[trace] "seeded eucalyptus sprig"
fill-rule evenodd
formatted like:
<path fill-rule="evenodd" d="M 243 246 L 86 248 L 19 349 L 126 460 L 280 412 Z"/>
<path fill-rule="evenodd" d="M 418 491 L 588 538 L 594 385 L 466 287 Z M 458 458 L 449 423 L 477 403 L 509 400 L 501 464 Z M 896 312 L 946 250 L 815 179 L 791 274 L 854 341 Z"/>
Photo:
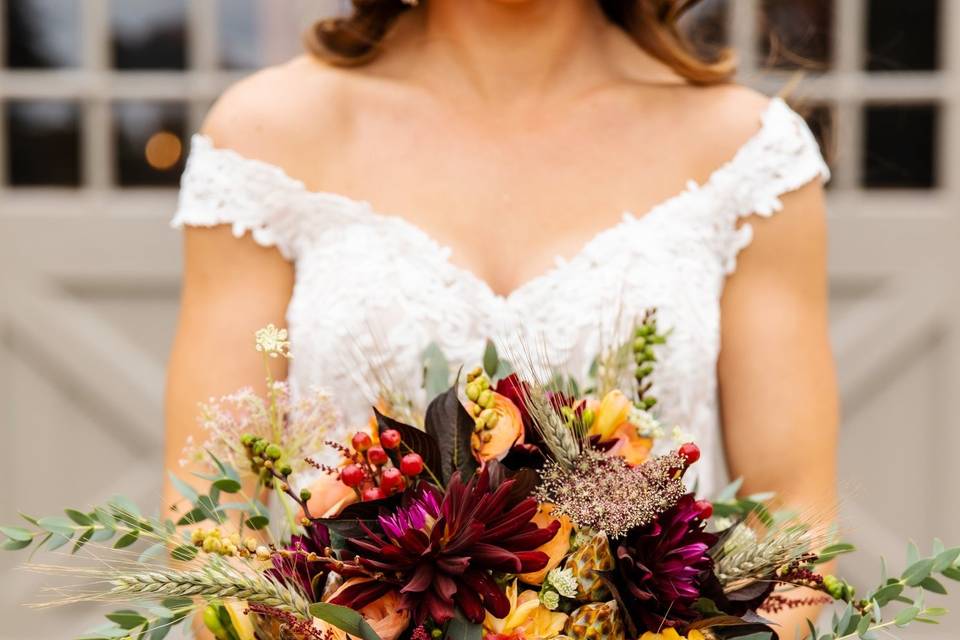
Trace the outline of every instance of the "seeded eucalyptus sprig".
<path fill-rule="evenodd" d="M 946 549 L 941 541 L 935 540 L 931 556 L 921 558 L 919 550 L 914 543 L 910 543 L 907 552 L 907 568 L 897 577 L 888 577 L 886 563 L 882 562 L 880 584 L 861 598 L 857 598 L 856 591 L 848 582 L 834 576 L 824 576 L 819 590 L 846 605 L 843 610 L 834 614 L 828 631 L 817 631 L 812 623 L 808 623 L 812 640 L 873 640 L 880 637 L 879 633 L 893 627 L 905 627 L 915 622 L 938 625 L 938 618 L 948 614 L 945 608 L 927 606 L 924 601 L 927 592 L 944 596 L 948 592 L 937 576 L 960 582 L 960 547 Z M 884 609 L 893 603 L 904 605 L 890 615 L 884 616 Z"/>

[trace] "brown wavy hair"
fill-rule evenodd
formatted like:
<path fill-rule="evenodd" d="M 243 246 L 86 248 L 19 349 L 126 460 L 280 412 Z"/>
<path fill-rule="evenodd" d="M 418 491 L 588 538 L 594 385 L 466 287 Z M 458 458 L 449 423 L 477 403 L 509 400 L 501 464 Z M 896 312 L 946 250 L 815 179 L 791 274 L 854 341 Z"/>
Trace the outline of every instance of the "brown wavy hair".
<path fill-rule="evenodd" d="M 700 85 L 716 84 L 729 81 L 736 70 L 731 51 L 723 49 L 709 59 L 700 54 L 679 26 L 679 20 L 701 0 L 596 0 L 609 20 L 629 34 L 642 49 L 671 68 L 676 73 L 689 82 Z M 348 16 L 322 20 L 314 24 L 308 31 L 305 39 L 308 50 L 316 55 L 339 65 L 358 65 L 367 62 L 379 52 L 381 43 L 399 16 L 413 7 L 400 0 L 353 0 L 353 12 Z"/>

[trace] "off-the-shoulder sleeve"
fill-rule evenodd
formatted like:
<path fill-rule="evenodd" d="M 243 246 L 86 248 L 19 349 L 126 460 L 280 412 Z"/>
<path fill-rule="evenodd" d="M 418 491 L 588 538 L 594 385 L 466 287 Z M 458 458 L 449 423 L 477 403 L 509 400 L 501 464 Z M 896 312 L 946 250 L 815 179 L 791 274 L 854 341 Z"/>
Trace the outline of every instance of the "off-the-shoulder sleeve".
<path fill-rule="evenodd" d="M 768 217 L 784 208 L 780 197 L 817 179 L 830 180 L 830 171 L 821 154 L 818 143 L 804 120 L 781 99 L 775 97 L 764 112 L 759 131 L 739 150 L 734 158 L 711 177 L 707 187 L 717 200 L 721 211 L 714 221 L 718 226 L 716 237 L 719 256 L 728 275 L 735 270 L 737 254 L 752 242 L 753 230 L 749 223 L 740 223 L 740 219 L 753 214 Z"/>
<path fill-rule="evenodd" d="M 192 137 L 190 153 L 182 179 L 177 210 L 171 223 L 172 227 L 231 225 L 234 235 L 239 238 L 248 232 L 257 243 L 263 246 L 276 247 L 286 259 L 295 261 L 303 234 L 303 212 L 306 192 L 302 183 L 293 179 L 276 166 L 244 157 L 232 150 L 215 147 L 209 137 L 197 134 Z"/>

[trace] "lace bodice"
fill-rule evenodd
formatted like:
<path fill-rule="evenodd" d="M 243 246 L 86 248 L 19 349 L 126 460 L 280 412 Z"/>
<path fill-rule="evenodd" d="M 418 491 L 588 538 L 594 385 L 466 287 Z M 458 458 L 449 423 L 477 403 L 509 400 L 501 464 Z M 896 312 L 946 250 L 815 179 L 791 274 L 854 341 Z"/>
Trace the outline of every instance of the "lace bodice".
<path fill-rule="evenodd" d="M 331 193 L 311 191 L 275 166 L 214 147 L 208 137 L 194 136 L 173 226 L 230 224 L 237 238 L 250 231 L 257 244 L 274 247 L 295 264 L 295 286 L 286 316 L 295 355 L 289 374 L 295 391 L 321 385 L 333 393 L 344 410 L 346 428 L 366 421 L 377 381 L 386 377 L 415 394 L 420 393 L 424 352 L 431 343 L 438 344 L 453 366 L 477 364 L 489 336 L 509 353 L 521 337 L 556 368 L 583 378 L 600 346 L 621 318 L 634 318 L 646 308 L 657 307 L 661 326 L 674 330 L 660 357 L 653 386 L 664 424 L 683 426 L 708 454 L 697 468 L 701 490 L 707 495 L 725 480 L 718 410 L 716 366 L 720 345 L 720 299 L 726 278 L 735 268 L 737 253 L 751 242 L 752 229 L 737 219 L 752 214 L 769 216 L 781 208 L 780 196 L 818 177 L 828 178 L 828 170 L 804 121 L 778 98 L 765 111 L 759 131 L 702 185 L 690 182 L 685 190 L 642 215 L 626 212 L 619 223 L 593 237 L 578 254 L 505 296 L 496 294 L 482 279 L 450 262 L 449 251 L 406 220 L 376 212 L 366 203 Z"/>

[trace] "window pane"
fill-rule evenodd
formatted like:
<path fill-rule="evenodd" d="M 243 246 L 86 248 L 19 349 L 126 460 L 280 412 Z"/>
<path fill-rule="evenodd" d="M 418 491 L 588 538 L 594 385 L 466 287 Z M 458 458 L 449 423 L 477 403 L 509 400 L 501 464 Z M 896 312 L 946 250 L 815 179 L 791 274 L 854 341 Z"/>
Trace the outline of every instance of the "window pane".
<path fill-rule="evenodd" d="M 80 182 L 80 109 L 78 104 L 72 102 L 50 101 L 18 101 L 7 102 L 6 111 L 8 183 L 13 186 L 78 186 Z"/>
<path fill-rule="evenodd" d="M 258 9 L 263 0 L 220 0 L 218 9 L 219 31 L 219 53 L 221 66 L 228 69 L 248 69 L 264 66 L 262 44 L 259 27 L 261 22 L 258 15 Z"/>
<path fill-rule="evenodd" d="M 111 0 L 110 13 L 112 32 L 112 45 L 114 65 L 117 69 L 183 69 L 186 65 L 186 15 L 185 0 Z"/>
<path fill-rule="evenodd" d="M 913 106 L 868 106 L 865 111 L 865 129 L 866 147 L 864 157 L 864 186 L 874 188 L 931 188 L 936 186 L 937 179 L 935 162 L 936 152 L 936 135 L 939 111 L 935 105 Z"/>
<path fill-rule="evenodd" d="M 871 0 L 868 5 L 868 45 L 867 66 L 870 71 L 895 70 L 935 70 L 939 65 L 939 2 L 935 0 L 911 0 L 907 1 Z"/>
<path fill-rule="evenodd" d="M 121 102 L 114 105 L 114 134 L 117 182 L 121 186 L 176 186 L 183 169 L 185 157 L 185 144 L 187 107 L 181 103 L 158 102 Z"/>
<path fill-rule="evenodd" d="M 61 0 L 7 0 L 5 4 L 6 48 L 7 66 L 13 68 L 49 68 L 78 66 L 80 62 L 80 15 L 81 3 Z"/>
<path fill-rule="evenodd" d="M 772 68 L 818 70 L 830 68 L 832 57 L 833 2 L 829 0 L 793 0 L 786 2 L 779 0 L 762 0 L 760 15 L 760 51 L 765 60 L 764 66 Z"/>

